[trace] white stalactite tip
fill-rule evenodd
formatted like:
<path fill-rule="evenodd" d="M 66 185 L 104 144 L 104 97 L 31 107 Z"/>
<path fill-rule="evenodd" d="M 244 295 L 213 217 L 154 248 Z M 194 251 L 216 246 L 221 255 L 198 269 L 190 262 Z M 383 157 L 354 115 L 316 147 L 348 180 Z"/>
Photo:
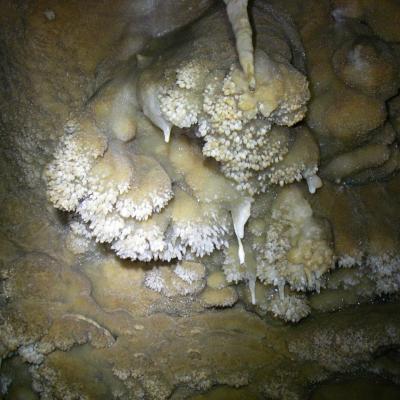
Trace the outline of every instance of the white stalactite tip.
<path fill-rule="evenodd" d="M 240 264 L 244 264 L 245 260 L 245 254 L 241 239 L 238 237 L 237 236 L 238 244 L 238 256 Z"/>
<path fill-rule="evenodd" d="M 315 193 L 317 189 L 321 188 L 323 185 L 323 183 L 319 176 L 314 174 L 315 175 L 313 175 L 306 177 L 306 180 L 308 187 L 310 193 L 313 194 Z"/>
<path fill-rule="evenodd" d="M 249 279 L 248 281 L 248 285 L 251 295 L 251 301 L 253 305 L 256 305 L 256 280 L 255 278 L 253 279 Z"/>
<path fill-rule="evenodd" d="M 168 143 L 170 139 L 171 129 L 171 127 L 170 126 L 166 126 L 163 128 L 164 138 L 165 142 Z"/>
<path fill-rule="evenodd" d="M 251 204 L 253 199 L 249 197 L 245 197 L 242 202 L 232 208 L 231 212 L 233 221 L 234 229 L 238 242 L 239 249 L 238 254 L 240 264 L 244 264 L 245 260 L 245 254 L 241 240 L 244 236 L 244 228 L 246 223 L 250 216 L 251 208 Z"/>

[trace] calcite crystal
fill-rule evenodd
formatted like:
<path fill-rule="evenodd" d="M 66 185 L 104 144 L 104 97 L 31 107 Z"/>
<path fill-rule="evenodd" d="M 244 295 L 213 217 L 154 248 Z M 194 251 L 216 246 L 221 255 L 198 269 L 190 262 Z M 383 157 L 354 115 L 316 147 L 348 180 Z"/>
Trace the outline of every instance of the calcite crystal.
<path fill-rule="evenodd" d="M 400 345 L 399 293 L 400 289 L 400 192 L 398 143 L 400 135 L 398 0 L 225 0 L 194 0 L 71 2 L 12 2 L 4 0 L 1 5 L 0 62 L 0 154 L 0 397 L 7 399 L 258 399 L 301 400 L 333 395 L 365 397 L 379 389 L 379 398 L 399 398 L 398 349 Z"/>

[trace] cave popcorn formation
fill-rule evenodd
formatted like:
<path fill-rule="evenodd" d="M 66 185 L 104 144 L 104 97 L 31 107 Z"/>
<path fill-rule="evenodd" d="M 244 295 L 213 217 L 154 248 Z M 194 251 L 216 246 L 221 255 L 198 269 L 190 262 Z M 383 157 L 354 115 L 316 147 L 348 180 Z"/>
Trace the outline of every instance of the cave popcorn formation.
<path fill-rule="evenodd" d="M 0 277 L 0 396 L 5 398 L 86 399 L 252 398 L 293 399 L 351 396 L 358 390 L 373 394 L 379 386 L 379 398 L 400 398 L 400 394 L 386 396 L 389 383 L 399 384 L 400 203 L 399 146 L 400 130 L 399 60 L 399 0 L 256 0 L 248 3 L 255 35 L 253 47 L 245 0 L 218 1 L 209 0 L 117 1 L 106 2 L 57 2 L 56 18 L 46 18 L 42 2 L 5 2 L 0 18 L 2 22 L 0 74 L 3 115 L 0 124 L 3 173 L 1 182 Z M 291 65 L 308 78 L 311 95 L 306 120 L 290 125 L 303 112 L 301 82 L 290 76 Z M 47 166 L 48 197 L 64 214 L 46 206 L 41 177 L 42 168 L 54 152 L 54 160 Z M 274 13 L 272 4 L 291 13 L 305 49 L 304 54 L 280 10 Z M 306 54 L 307 69 L 297 60 Z M 65 132 L 56 129 L 67 119 Z M 386 380 L 377 387 L 375 378 Z"/>
<path fill-rule="evenodd" d="M 316 174 L 318 161 L 318 149 L 309 138 L 308 150 L 299 138 L 293 148 L 300 147 L 304 153 L 292 157 L 292 162 L 284 161 L 285 155 L 289 152 L 290 134 L 285 128 L 272 127 L 273 124 L 292 126 L 303 118 L 305 111 L 305 104 L 309 97 L 306 79 L 289 64 L 276 63 L 260 50 L 256 55 L 255 72 L 257 79 L 257 88 L 250 91 L 247 77 L 233 64 L 226 76 L 221 75 L 221 71 L 211 72 L 203 62 L 193 60 L 181 66 L 175 71 L 165 71 L 165 77 L 176 75 L 175 81 L 168 87 L 163 86 L 158 97 L 159 109 L 168 122 L 180 128 L 189 128 L 197 123 L 196 135 L 204 139 L 203 154 L 220 162 L 222 172 L 237 183 L 237 189 L 253 195 L 266 190 L 269 184 L 283 185 L 306 178 L 310 192 L 313 193 L 323 184 Z M 241 240 L 245 232 L 239 232 L 236 222 L 238 215 L 236 207 L 232 212 L 234 216 L 234 226 L 239 245 L 239 261 L 244 264 L 244 252 Z M 315 156 L 305 160 L 304 154 L 308 153 Z M 250 214 L 250 204 L 248 204 L 248 214 Z"/>
<path fill-rule="evenodd" d="M 46 169 L 49 198 L 57 208 L 76 213 L 77 218 L 73 225 L 75 235 L 84 234 L 72 245 L 77 249 L 90 237 L 101 243 L 108 243 L 119 257 L 148 262 L 198 259 L 223 249 L 231 255 L 224 260 L 223 269 L 228 282 L 247 281 L 253 305 L 257 303 L 256 280 L 279 287 L 281 306 L 275 296 L 275 310 L 280 310 L 282 316 L 305 315 L 304 311 L 297 313 L 298 297 L 282 296 L 285 285 L 296 291 L 319 290 L 323 274 L 332 267 L 328 244 L 324 240 L 324 232 L 312 218 L 279 223 L 279 217 L 272 218 L 260 234 L 265 242 L 251 232 L 248 238 L 246 224 L 253 226 L 252 205 L 259 202 L 259 195 L 275 187 L 285 187 L 305 179 L 311 194 L 323 184 L 318 176 L 319 148 L 306 126 L 291 127 L 303 119 L 309 95 L 307 79 L 282 56 L 250 47 L 247 25 L 236 24 L 235 17 L 248 19 L 245 3 L 233 1 L 228 3 L 228 12 L 236 40 L 236 46 L 231 44 L 223 54 L 217 49 L 214 56 L 207 59 L 199 57 L 203 44 L 198 38 L 188 44 L 190 51 L 175 50 L 136 71 L 133 78 L 128 77 L 125 84 L 111 82 L 94 99 L 87 112 L 68 126 L 53 161 Z M 163 267 L 149 274 L 145 285 L 163 293 L 175 293 L 178 280 Z M 236 291 L 230 288 L 208 288 L 203 297 L 204 304 L 234 304 L 237 299 Z M 163 131 L 164 144 L 157 139 L 157 130 L 143 119 L 141 112 L 157 127 Z M 274 231 L 280 232 L 287 246 L 283 247 L 275 239 Z M 223 28 L 220 41 L 229 40 L 229 29 Z M 293 196 L 307 208 L 309 203 L 294 192 Z M 287 230 L 298 232 L 295 240 L 287 235 Z M 234 4 L 240 8 L 240 14 L 232 14 Z M 174 126 L 182 130 L 171 136 L 171 130 Z M 104 105 L 104 98 L 112 104 L 109 111 Z M 271 258 L 272 251 L 279 252 L 275 259 Z M 298 238 L 303 234 L 309 235 L 303 241 Z M 230 240 L 236 234 L 237 245 Z M 168 292 L 168 283 L 175 287 Z"/>
<path fill-rule="evenodd" d="M 265 236 L 260 235 L 253 245 L 257 260 L 257 275 L 261 281 L 278 286 L 282 299 L 284 295 L 284 287 L 287 283 L 291 289 L 298 291 L 314 290 L 319 291 L 322 283 L 324 274 L 333 267 L 334 258 L 329 237 L 330 233 L 327 227 L 313 215 L 312 209 L 298 187 L 292 186 L 283 189 L 278 195 L 272 207 L 270 220 L 267 216 L 267 231 Z"/>
<path fill-rule="evenodd" d="M 55 159 L 46 170 L 49 198 L 59 208 L 66 211 L 75 211 L 79 217 L 87 226 L 87 232 L 99 243 L 109 243 L 120 257 L 146 261 L 161 259 L 169 261 L 173 258 L 181 259 L 188 250 L 198 257 L 209 254 L 216 248 L 220 248 L 226 244 L 226 235 L 229 229 L 228 218 L 228 210 L 219 209 L 205 203 L 201 204 L 190 194 L 178 188 L 173 190 L 169 176 L 161 165 L 152 157 L 129 153 L 122 142 L 105 136 L 92 125 L 84 129 L 92 129 L 82 132 L 82 121 L 76 131 L 67 133 L 58 148 Z M 178 152 L 171 154 L 171 162 L 179 166 L 189 175 L 187 160 L 181 160 Z M 189 153 L 191 146 L 182 142 L 182 148 Z M 89 141 L 93 149 L 86 147 Z M 193 152 L 192 166 L 195 161 Z M 229 194 L 229 187 L 225 192 Z"/>
<path fill-rule="evenodd" d="M 314 146 L 310 146 L 310 151 L 316 154 L 315 159 L 307 165 L 303 163 L 284 165 L 283 161 L 295 141 L 292 134 L 282 126 L 291 126 L 303 119 L 306 109 L 305 104 L 309 98 L 306 78 L 287 63 L 274 62 L 263 51 L 257 51 L 256 56 L 255 71 L 258 85 L 254 91 L 249 90 L 246 78 L 241 70 L 233 64 L 225 76 L 220 70 L 209 71 L 202 61 L 191 61 L 175 71 L 165 71 L 165 77 L 176 73 L 176 77 L 169 86 L 163 85 L 158 96 L 159 106 L 165 122 L 160 125 L 153 116 L 152 121 L 161 128 L 166 124 L 171 124 L 180 128 L 189 128 L 197 123 L 196 135 L 204 140 L 203 152 L 205 156 L 215 158 L 221 165 L 221 171 L 229 178 L 235 181 L 239 190 L 246 191 L 251 195 L 264 191 L 272 184 L 284 185 L 307 177 L 312 192 L 321 185 L 316 176 L 318 157 L 318 149 Z M 180 75 L 186 76 L 184 81 Z"/>

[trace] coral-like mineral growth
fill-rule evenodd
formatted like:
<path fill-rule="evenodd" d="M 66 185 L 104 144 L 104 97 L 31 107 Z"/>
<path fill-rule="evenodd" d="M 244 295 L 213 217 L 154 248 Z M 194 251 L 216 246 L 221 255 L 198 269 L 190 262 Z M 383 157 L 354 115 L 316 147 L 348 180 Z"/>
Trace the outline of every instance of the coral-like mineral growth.
<path fill-rule="evenodd" d="M 286 58 L 272 50 L 268 53 L 266 48 L 253 50 L 249 45 L 249 26 L 241 26 L 243 17 L 247 20 L 246 2 L 229 2 L 227 7 L 231 26 L 216 21 L 224 16 L 219 12 L 198 23 L 192 40 L 168 51 L 153 63 L 132 70 L 133 78 L 124 71 L 119 78 L 105 86 L 89 104 L 87 113 L 68 124 L 52 161 L 46 169 L 49 199 L 59 209 L 76 213 L 77 219 L 71 227 L 80 227 L 81 241 L 71 242 L 70 248 L 77 253 L 85 238 L 93 237 L 97 242 L 109 244 L 119 257 L 142 261 L 201 258 L 227 246 L 233 232 L 237 236 L 239 269 L 246 271 L 240 277 L 224 268 L 229 282 L 243 280 L 248 282 L 254 303 L 258 256 L 252 253 L 246 258 L 246 250 L 256 250 L 251 244 L 244 245 L 246 224 L 251 216 L 251 207 L 257 193 L 264 192 L 271 186 L 282 186 L 306 179 L 310 192 L 314 193 L 322 184 L 318 176 L 319 149 L 306 127 L 289 128 L 304 117 L 309 96 L 307 79 Z M 204 59 L 205 41 L 213 33 L 218 38 L 209 58 Z M 163 129 L 165 144 L 153 138 L 157 128 Z M 155 269 L 153 282 L 165 280 L 163 270 Z M 182 129 L 187 135 L 171 134 L 172 126 Z M 201 139 L 202 144 L 190 137 L 191 133 Z M 237 40 L 232 42 L 232 28 Z M 311 288 L 305 284 L 297 289 Z"/>
<path fill-rule="evenodd" d="M 246 77 L 238 66 L 233 64 L 225 74 L 210 62 L 208 66 L 203 60 L 191 60 L 173 71 L 165 71 L 164 79 L 168 82 L 167 76 L 176 76 L 169 85 L 164 83 L 159 90 L 158 98 L 151 101 L 159 101 L 159 109 L 167 124 L 181 128 L 189 128 L 196 124 L 195 134 L 204 140 L 203 155 L 216 159 L 221 165 L 221 169 L 224 175 L 236 182 L 238 190 L 247 191 L 251 194 L 266 190 L 270 184 L 285 184 L 285 178 L 280 179 L 274 178 L 274 166 L 280 163 L 291 150 L 294 135 L 289 130 L 278 126 L 292 126 L 303 118 L 306 110 L 305 105 L 309 97 L 307 82 L 304 76 L 287 62 L 275 61 L 260 49 L 255 54 L 255 74 L 257 85 L 254 90 L 250 90 Z M 302 179 L 306 169 L 316 169 L 318 161 L 318 148 L 311 148 L 310 152 L 316 151 L 316 164 L 304 164 L 303 169 L 299 168 L 296 180 Z"/>
<path fill-rule="evenodd" d="M 289 186 L 281 191 L 273 202 L 270 213 L 262 218 L 258 218 L 251 222 L 249 229 L 252 237 L 249 238 L 256 262 L 256 275 L 262 282 L 273 285 L 279 288 L 280 296 L 284 298 L 284 288 L 286 284 L 293 290 L 301 291 L 312 290 L 320 290 L 326 272 L 334 266 L 334 255 L 331 240 L 330 228 L 315 216 L 311 207 L 299 188 L 295 186 Z"/>
<path fill-rule="evenodd" d="M 318 24 L 313 28 L 323 36 L 311 39 L 304 33 L 305 43 L 309 48 L 311 93 L 303 69 L 296 60 L 300 47 L 286 20 L 268 7 L 256 6 L 252 28 L 249 22 L 247 1 L 226 1 L 227 10 L 217 9 L 191 26 L 181 40 L 144 56 L 140 55 L 107 84 L 91 99 L 84 114 L 68 123 L 52 161 L 47 167 L 48 197 L 55 207 L 75 214 L 68 238 L 68 248 L 78 255 L 86 251 L 89 238 L 108 245 L 121 258 L 145 262 L 164 261 L 146 274 L 145 286 L 168 297 L 200 295 L 204 307 L 231 307 L 239 298 L 232 284 L 246 283 L 252 307 L 261 301 L 257 291 L 261 283 L 266 292 L 262 297 L 263 309 L 288 321 L 297 322 L 311 311 L 302 293 L 320 292 L 335 264 L 354 266 L 363 257 L 342 247 L 338 225 L 331 215 L 321 219 L 315 209 L 325 215 L 325 194 L 311 201 L 300 181 L 305 180 L 309 193 L 314 194 L 323 185 L 318 173 L 322 153 L 321 177 L 336 184 L 362 184 L 393 175 L 400 166 L 396 127 L 396 100 L 391 101 L 388 120 L 386 101 L 395 95 L 400 84 L 395 50 L 392 45 L 373 36 L 356 18 L 340 22 L 344 34 Z M 386 276 L 396 276 L 395 255 L 389 252 L 382 259 L 382 268 L 391 271 L 378 276 L 383 288 L 388 286 Z M 209 269 L 201 259 L 211 255 L 221 249 L 217 265 L 212 261 Z M 265 42 L 268 31 L 274 38 L 281 37 L 281 46 Z M 320 52 L 319 44 L 326 36 L 336 38 Z M 371 252 L 367 269 L 378 263 L 375 252 Z M 313 95 L 305 124 L 298 124 L 305 118 L 309 94 Z M 254 32 L 264 39 L 253 46 L 252 39 Z M 377 290 L 372 294 L 393 293 L 390 289 Z M 323 72 L 318 66 L 320 62 L 327 67 Z M 267 30 L 276 22 L 274 33 Z"/>
<path fill-rule="evenodd" d="M 40 2 L 2 2 L 0 42 L 0 109 L 0 172 L 0 397 L 7 399 L 238 399 L 314 399 L 340 391 L 370 394 L 379 387 L 379 397 L 399 398 L 400 315 L 399 310 L 400 272 L 400 188 L 398 143 L 400 136 L 399 55 L 399 5 L 397 0 L 225 0 L 114 1 L 110 2 L 55 2 L 49 10 Z M 357 381 L 359 375 L 365 376 L 362 389 Z M 48 199 L 44 197 L 43 167 Z"/>

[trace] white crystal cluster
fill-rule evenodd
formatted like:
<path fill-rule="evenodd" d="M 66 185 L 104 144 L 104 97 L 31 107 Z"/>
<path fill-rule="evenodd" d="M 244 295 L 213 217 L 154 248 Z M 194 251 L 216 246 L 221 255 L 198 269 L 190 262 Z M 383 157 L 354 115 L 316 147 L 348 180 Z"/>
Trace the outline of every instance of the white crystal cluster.
<path fill-rule="evenodd" d="M 303 294 L 299 294 L 291 292 L 286 294 L 283 298 L 276 291 L 272 291 L 267 299 L 266 307 L 267 311 L 271 312 L 275 316 L 283 319 L 289 322 L 296 323 L 310 314 L 311 310 L 306 298 Z"/>
<path fill-rule="evenodd" d="M 246 53 L 239 53 L 241 65 L 236 62 L 237 55 L 227 49 L 226 53 L 205 59 L 194 45 L 190 60 L 177 54 L 163 58 L 141 71 L 137 79 L 137 99 L 145 116 L 157 127 L 163 130 L 166 144 L 161 141 L 156 128 L 135 114 L 134 143 L 121 140 L 126 137 L 114 131 L 111 139 L 106 131 L 108 124 L 104 124 L 100 133 L 94 126 L 78 124 L 65 137 L 48 169 L 49 198 L 57 208 L 77 213 L 77 220 L 85 237 L 92 236 L 97 242 L 108 243 L 119 257 L 148 262 L 182 260 L 173 270 L 158 266 L 146 275 L 145 285 L 167 295 L 192 293 L 188 287 L 205 272 L 187 267 L 188 260 L 204 257 L 217 249 L 225 250 L 224 270 L 228 282 L 248 281 L 252 304 L 256 303 L 256 279 L 282 288 L 287 284 L 297 290 L 318 289 L 317 285 L 307 281 L 313 273 L 318 281 L 323 267 L 318 269 L 324 246 L 314 245 L 323 231 L 310 215 L 294 223 L 286 214 L 282 218 L 277 214 L 260 230 L 259 235 L 246 236 L 252 217 L 252 204 L 257 201 L 255 195 L 268 191 L 271 185 L 283 186 L 306 178 L 312 192 L 318 187 L 317 169 L 319 153 L 311 134 L 306 129 L 290 128 L 304 117 L 309 94 L 306 78 L 282 58 L 274 58 L 259 50 L 254 53 L 254 71 L 246 70 Z M 302 303 L 295 297 L 275 306 L 275 313 L 293 320 L 290 309 Z M 220 297 L 209 288 L 203 299 L 206 304 L 217 304 Z M 172 125 L 196 135 L 196 140 L 189 139 L 190 135 L 171 135 Z M 230 305 L 237 301 L 237 292 L 231 288 L 224 288 Z M 114 125 L 116 131 L 127 122 L 125 116 L 122 125 L 118 119 Z M 297 257 L 296 268 L 290 259 L 289 254 Z M 275 260 L 272 249 L 277 253 Z"/>
<path fill-rule="evenodd" d="M 154 267 L 145 274 L 144 285 L 151 290 L 161 293 L 168 297 L 193 295 L 202 291 L 206 284 L 205 277 L 205 268 L 201 263 L 185 261 L 172 268 L 169 266 Z"/>
<path fill-rule="evenodd" d="M 272 308 L 272 299 L 276 302 L 275 307 L 282 307 L 281 311 L 297 305 L 302 309 L 301 302 L 305 299 L 294 297 L 285 301 L 285 297 L 294 295 L 293 291 L 319 291 L 324 282 L 325 274 L 334 267 L 334 256 L 328 227 L 315 217 L 309 204 L 299 187 L 291 185 L 280 190 L 276 198 L 272 200 L 272 206 L 269 212 L 264 212 L 250 220 L 247 235 L 243 242 L 246 249 L 246 265 L 241 264 L 238 255 L 238 246 L 232 243 L 224 252 L 223 270 L 228 282 L 248 281 L 252 298 L 258 297 L 253 292 L 251 284 L 256 278 L 264 284 L 275 287 L 279 294 L 280 301 L 273 295 L 269 302 Z M 304 305 L 304 313 L 309 307 Z"/>
<path fill-rule="evenodd" d="M 323 275 L 334 266 L 333 251 L 326 228 L 322 223 L 316 219 L 310 206 L 297 187 L 287 187 L 280 192 L 272 207 L 272 214 L 265 233 L 261 235 L 252 242 L 257 261 L 257 276 L 263 282 L 274 285 L 280 288 L 282 294 L 284 286 L 288 284 L 291 289 L 299 291 L 315 290 L 319 291 L 323 280 Z"/>
<path fill-rule="evenodd" d="M 362 260 L 358 260 L 348 257 L 339 259 L 338 263 L 341 268 L 337 269 L 332 275 L 327 283 L 327 288 L 334 290 L 342 289 L 346 290 L 350 290 L 360 298 L 373 298 L 377 296 L 396 294 L 400 289 L 400 256 L 389 253 L 384 253 L 380 255 L 365 255 Z"/>
<path fill-rule="evenodd" d="M 104 154 L 107 146 L 106 138 L 98 135 L 97 132 L 87 131 L 85 136 L 78 133 L 72 134 L 66 128 L 67 132 L 62 138 L 54 155 L 54 160 L 48 167 L 46 171 L 46 176 L 48 180 L 48 189 L 47 193 L 50 201 L 58 208 L 68 211 L 72 211 L 78 206 L 80 199 L 87 195 L 87 177 L 91 167 L 96 159 Z"/>
<path fill-rule="evenodd" d="M 273 61 L 259 50 L 256 54 L 256 72 L 259 76 L 256 89 L 251 92 L 245 76 L 238 66 L 233 64 L 229 71 L 211 70 L 201 61 L 192 60 L 180 66 L 173 72 L 165 70 L 165 83 L 161 82 L 158 96 L 159 108 L 165 121 L 162 126 L 171 124 L 180 128 L 189 128 L 197 124 L 196 135 L 204 139 L 203 154 L 220 162 L 222 172 L 237 183 L 238 189 L 253 194 L 264 191 L 272 184 L 282 185 L 303 179 L 305 169 L 316 168 L 317 163 L 283 163 L 294 141 L 288 129 L 280 126 L 291 126 L 303 118 L 306 110 L 305 105 L 309 97 L 306 78 L 288 64 Z M 175 80 L 166 78 L 175 74 Z"/>
<path fill-rule="evenodd" d="M 78 218 L 72 227 L 80 227 L 74 234 L 82 233 L 85 238 L 92 237 L 99 243 L 109 243 L 119 257 L 143 261 L 181 259 L 188 253 L 201 257 L 227 245 L 226 237 L 230 227 L 229 212 L 211 212 L 212 207 L 202 207 L 189 195 L 180 190 L 175 197 L 170 178 L 163 168 L 154 158 L 129 152 L 125 144 L 118 140 L 111 140 L 95 129 L 90 130 L 78 124 L 79 129 L 65 135 L 56 151 L 54 161 L 47 166 L 48 196 L 52 203 L 61 210 L 74 211 Z"/>

